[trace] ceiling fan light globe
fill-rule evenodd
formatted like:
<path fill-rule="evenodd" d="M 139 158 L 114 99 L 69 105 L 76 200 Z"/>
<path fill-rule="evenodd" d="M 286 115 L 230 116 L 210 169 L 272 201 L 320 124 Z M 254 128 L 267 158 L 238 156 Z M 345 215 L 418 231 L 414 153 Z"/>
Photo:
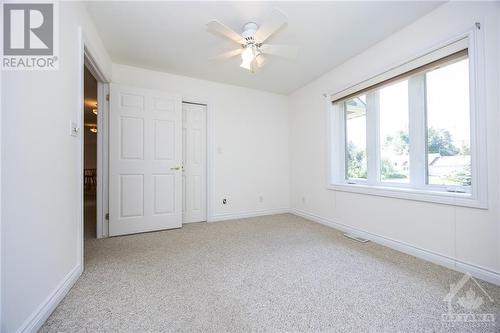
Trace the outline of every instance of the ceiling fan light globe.
<path fill-rule="evenodd" d="M 249 47 L 247 46 L 244 50 L 241 55 L 243 62 L 251 62 L 254 58 L 254 52 L 253 47 Z"/>
<path fill-rule="evenodd" d="M 240 67 L 246 69 L 250 71 L 252 71 L 252 63 L 253 59 L 252 59 L 248 61 L 244 60 L 242 62 L 240 65 Z"/>
<path fill-rule="evenodd" d="M 266 62 L 266 60 L 262 54 L 259 54 L 255 59 L 255 61 L 257 65 L 259 68 L 263 66 Z"/>

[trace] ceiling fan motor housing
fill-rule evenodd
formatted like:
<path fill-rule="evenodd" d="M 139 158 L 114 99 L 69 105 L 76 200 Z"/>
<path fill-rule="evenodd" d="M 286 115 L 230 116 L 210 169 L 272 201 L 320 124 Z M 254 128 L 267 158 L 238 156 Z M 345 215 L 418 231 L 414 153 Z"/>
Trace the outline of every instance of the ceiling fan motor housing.
<path fill-rule="evenodd" d="M 254 38 L 255 35 L 258 29 L 258 25 L 257 24 L 253 22 L 248 22 L 250 23 L 246 23 L 243 27 L 243 30 L 242 35 L 245 39 L 247 41 L 247 45 L 250 44 L 256 44 L 257 42 Z"/>

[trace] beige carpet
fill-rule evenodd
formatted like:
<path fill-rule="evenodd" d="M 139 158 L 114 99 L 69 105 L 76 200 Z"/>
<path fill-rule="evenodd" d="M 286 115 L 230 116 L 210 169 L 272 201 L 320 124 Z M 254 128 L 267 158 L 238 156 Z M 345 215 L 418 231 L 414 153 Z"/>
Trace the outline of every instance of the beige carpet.
<path fill-rule="evenodd" d="M 203 223 L 187 225 L 181 229 L 100 240 L 89 240 L 86 245 L 85 272 L 43 327 L 41 332 L 250 332 L 321 332 L 344 331 L 367 332 L 480 331 L 490 332 L 499 331 L 500 288 L 481 281 L 481 285 L 493 300 L 493 304 L 471 280 L 458 294 L 469 308 L 474 307 L 479 297 L 484 302 L 478 309 L 467 311 L 459 304 L 451 304 L 455 313 L 490 313 L 496 316 L 496 327 L 486 323 L 448 324 L 442 321 L 441 316 L 449 310 L 443 299 L 451 286 L 461 278 L 461 274 L 373 243 L 361 244 L 345 238 L 338 231 L 292 215 L 287 214 L 207 224 Z M 474 297 L 464 297 L 469 290 L 475 293 Z"/>

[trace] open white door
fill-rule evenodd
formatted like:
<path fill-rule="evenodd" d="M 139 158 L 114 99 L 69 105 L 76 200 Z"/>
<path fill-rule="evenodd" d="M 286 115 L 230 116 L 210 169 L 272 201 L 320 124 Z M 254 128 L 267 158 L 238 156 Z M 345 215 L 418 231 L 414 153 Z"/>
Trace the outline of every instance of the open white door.
<path fill-rule="evenodd" d="M 182 106 L 180 97 L 162 92 L 110 84 L 110 102 L 109 163 L 110 167 L 109 212 L 109 235 L 112 236 L 182 227 Z"/>

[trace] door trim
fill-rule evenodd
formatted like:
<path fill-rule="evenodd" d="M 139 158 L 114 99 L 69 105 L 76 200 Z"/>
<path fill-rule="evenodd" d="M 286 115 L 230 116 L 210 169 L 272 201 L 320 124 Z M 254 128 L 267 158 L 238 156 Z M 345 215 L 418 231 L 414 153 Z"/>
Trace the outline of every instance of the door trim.
<path fill-rule="evenodd" d="M 97 118 L 97 161 L 96 165 L 97 169 L 96 199 L 96 238 L 107 238 L 109 230 L 106 215 L 108 212 L 108 177 L 109 173 L 108 152 L 109 147 L 108 143 L 109 127 L 109 102 L 106 97 L 109 93 L 109 85 L 108 81 L 92 55 L 91 51 L 85 45 L 83 46 L 84 56 L 84 65 L 91 73 L 97 81 L 97 107 L 98 111 Z M 80 126 L 81 130 L 81 138 L 82 144 L 84 143 L 83 136 L 83 126 Z M 83 117 L 81 123 L 83 124 Z"/>
<path fill-rule="evenodd" d="M 97 173 L 96 196 L 96 221 L 97 225 L 96 230 L 96 238 L 107 238 L 109 235 L 109 221 L 105 218 L 109 211 L 109 140 L 109 101 L 106 96 L 109 96 L 109 83 L 101 82 L 98 81 L 98 97 L 97 132 Z"/>
<path fill-rule="evenodd" d="M 108 106 L 106 102 L 106 95 L 105 91 L 109 89 L 109 80 L 104 73 L 100 64 L 92 51 L 92 47 L 85 35 L 84 30 L 80 27 L 78 33 L 79 44 L 78 79 L 78 100 L 77 98 L 78 105 L 76 118 L 76 122 L 79 129 L 78 137 L 79 143 L 78 154 L 77 173 L 79 205 L 78 206 L 77 250 L 78 264 L 83 272 L 84 258 L 84 220 L 83 216 L 84 208 L 83 182 L 84 154 L 83 126 L 84 122 L 84 65 L 93 74 L 98 83 L 98 109 L 105 111 L 98 114 L 108 114 Z M 99 170 L 107 159 L 107 147 L 103 144 L 102 139 L 107 133 L 107 129 L 98 117 L 98 143 L 97 170 L 101 171 L 106 169 Z M 98 182 L 96 190 L 98 197 L 96 210 L 107 211 L 107 206 L 102 204 L 107 201 L 106 191 L 107 187 L 107 179 L 103 178 L 103 172 L 98 172 Z M 100 217 L 98 214 L 96 224 L 99 226 Z M 101 233 L 103 228 L 101 223 Z M 103 134 L 101 137 L 99 131 Z"/>

